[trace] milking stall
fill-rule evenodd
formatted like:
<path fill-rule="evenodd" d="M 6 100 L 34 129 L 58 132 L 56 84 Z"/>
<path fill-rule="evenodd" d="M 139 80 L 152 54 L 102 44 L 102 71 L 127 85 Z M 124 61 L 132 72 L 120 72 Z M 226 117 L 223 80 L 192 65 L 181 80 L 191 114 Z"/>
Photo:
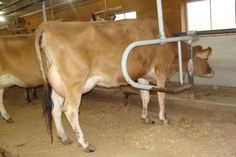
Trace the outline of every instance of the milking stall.
<path fill-rule="evenodd" d="M 110 157 L 236 157 L 236 33 L 236 0 L 0 0 L 0 116 L 0 157 L 75 157 L 79 156 Z"/>

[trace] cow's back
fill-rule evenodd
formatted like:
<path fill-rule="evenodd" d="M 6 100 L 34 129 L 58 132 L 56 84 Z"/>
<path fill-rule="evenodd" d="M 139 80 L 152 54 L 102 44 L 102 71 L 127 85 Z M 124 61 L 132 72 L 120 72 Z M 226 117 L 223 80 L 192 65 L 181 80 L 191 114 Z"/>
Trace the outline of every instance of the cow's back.
<path fill-rule="evenodd" d="M 1 81 L 1 86 L 5 87 L 4 82 L 10 81 L 9 86 L 15 84 L 24 87 L 31 87 L 36 86 L 42 84 L 42 80 L 41 75 L 37 61 L 37 59 L 34 46 L 34 35 L 12 35 L 8 36 L 1 36 L 0 39 L 0 77 L 5 81 Z"/>
<path fill-rule="evenodd" d="M 88 23 L 84 22 L 52 23 L 48 23 L 47 29 L 44 33 L 45 39 L 43 45 L 48 49 L 52 49 L 55 51 L 50 52 L 58 66 L 62 68 L 63 63 L 69 67 L 76 67 L 74 66 L 82 67 L 87 65 L 91 76 L 94 75 L 101 75 L 109 79 L 110 83 L 114 81 L 112 86 L 116 86 L 116 83 L 120 84 L 124 84 L 126 83 L 123 78 L 121 70 L 121 61 L 122 55 L 126 47 L 132 42 L 140 40 L 154 39 L 158 38 L 156 25 L 155 21 L 149 20 L 128 20 L 130 21 L 108 22 L 102 22 Z M 128 70 L 132 78 L 136 79 L 143 76 L 152 70 L 151 68 L 156 68 L 166 66 L 167 71 L 174 58 L 173 46 L 167 45 L 164 46 L 155 45 L 151 46 L 146 46 L 138 48 L 135 48 L 128 61 Z M 74 59 L 75 63 L 72 66 Z M 65 69 L 61 70 L 65 72 Z"/>

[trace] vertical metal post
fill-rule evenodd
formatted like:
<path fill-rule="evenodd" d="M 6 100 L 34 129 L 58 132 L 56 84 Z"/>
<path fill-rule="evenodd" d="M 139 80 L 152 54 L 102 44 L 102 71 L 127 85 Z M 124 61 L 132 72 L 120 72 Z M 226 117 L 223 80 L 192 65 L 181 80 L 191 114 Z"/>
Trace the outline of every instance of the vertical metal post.
<path fill-rule="evenodd" d="M 45 22 L 47 22 L 46 7 L 45 6 L 45 0 L 42 0 L 42 6 L 43 20 Z"/>
<path fill-rule="evenodd" d="M 193 66 L 193 54 L 192 50 L 191 41 L 187 44 L 189 54 L 188 52 L 188 80 L 191 85 L 191 90 L 189 92 L 189 98 L 193 99 L 195 98 L 194 85 L 194 80 L 193 69 L 194 71 Z"/>
<path fill-rule="evenodd" d="M 180 84 L 183 85 L 183 73 L 182 58 L 181 43 L 181 41 L 179 41 L 177 42 L 178 48 L 178 55 L 179 69 L 179 76 Z"/>
<path fill-rule="evenodd" d="M 212 7 L 211 0 L 209 0 L 209 4 L 210 14 L 210 29 L 212 30 L 213 29 L 212 22 Z"/>
<path fill-rule="evenodd" d="M 166 38 L 165 35 L 164 29 L 163 14 L 162 5 L 162 1 L 160 0 L 156 0 L 157 10 L 158 20 L 159 28 L 160 38 L 161 40 Z"/>

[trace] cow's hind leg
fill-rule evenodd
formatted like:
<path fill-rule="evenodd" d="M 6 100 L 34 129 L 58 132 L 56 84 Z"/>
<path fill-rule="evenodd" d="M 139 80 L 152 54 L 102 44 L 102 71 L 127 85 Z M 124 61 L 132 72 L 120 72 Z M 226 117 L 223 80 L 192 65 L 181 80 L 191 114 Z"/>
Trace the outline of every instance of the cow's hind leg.
<path fill-rule="evenodd" d="M 61 116 L 62 112 L 62 108 L 64 100 L 61 96 L 60 96 L 53 90 L 52 89 L 52 93 L 51 97 L 54 104 L 52 112 L 53 117 L 57 131 L 58 135 L 58 137 L 62 143 L 63 144 L 68 145 L 66 144 L 70 144 L 73 142 L 70 139 L 69 140 L 65 134 L 64 128 L 63 128 Z"/>
<path fill-rule="evenodd" d="M 0 112 L 3 118 L 9 123 L 13 123 L 14 122 L 12 118 L 10 116 L 6 111 L 3 103 L 3 99 L 4 89 L 0 89 Z"/>
<path fill-rule="evenodd" d="M 30 96 L 30 89 L 29 88 L 25 88 L 24 91 L 25 98 L 27 103 L 31 103 L 32 102 Z"/>
<path fill-rule="evenodd" d="M 159 107 L 159 118 L 161 123 L 164 124 L 168 124 L 168 119 L 166 119 L 165 114 L 165 103 L 166 93 L 158 92 Z"/>
<path fill-rule="evenodd" d="M 148 110 L 147 112 L 148 104 L 150 99 L 150 95 L 149 91 L 145 90 L 140 90 L 140 94 L 142 101 L 143 106 L 141 118 L 142 119 L 144 123 L 149 124 L 153 124 L 156 122 L 152 120 L 151 120 L 148 115 Z M 149 84 L 149 82 L 147 80 L 143 79 L 138 79 L 138 82 L 144 84 Z"/>
<path fill-rule="evenodd" d="M 38 99 L 36 88 L 26 88 L 24 94 L 25 92 L 25 98 L 28 104 L 29 103 L 30 103 L 37 99 Z"/>
<path fill-rule="evenodd" d="M 77 105 L 73 105 L 66 103 L 65 104 L 63 108 L 65 114 L 67 118 L 70 123 L 75 134 L 78 142 L 83 148 L 85 151 L 86 152 L 94 152 L 96 149 L 91 145 L 87 142 L 85 140 L 84 135 L 81 129 L 79 122 L 79 114 L 78 114 L 81 98 L 82 94 L 76 93 L 78 94 L 77 97 L 78 101 Z"/>

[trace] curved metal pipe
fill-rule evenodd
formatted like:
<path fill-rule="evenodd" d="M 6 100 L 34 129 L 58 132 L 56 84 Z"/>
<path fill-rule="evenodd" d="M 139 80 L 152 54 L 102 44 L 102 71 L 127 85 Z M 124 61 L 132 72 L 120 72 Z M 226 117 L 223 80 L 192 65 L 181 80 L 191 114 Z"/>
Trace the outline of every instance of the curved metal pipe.
<path fill-rule="evenodd" d="M 182 41 L 188 41 L 192 39 L 190 36 L 186 36 L 182 37 L 176 37 L 163 39 L 159 39 L 147 40 L 133 42 L 130 44 L 128 46 L 125 50 L 122 57 L 121 63 L 121 67 L 124 78 L 132 87 L 145 90 L 150 90 L 156 88 L 160 88 L 157 86 L 142 84 L 138 83 L 132 80 L 128 73 L 127 66 L 128 58 L 130 54 L 131 53 L 133 48 L 141 46 L 152 45 L 166 43 Z"/>

